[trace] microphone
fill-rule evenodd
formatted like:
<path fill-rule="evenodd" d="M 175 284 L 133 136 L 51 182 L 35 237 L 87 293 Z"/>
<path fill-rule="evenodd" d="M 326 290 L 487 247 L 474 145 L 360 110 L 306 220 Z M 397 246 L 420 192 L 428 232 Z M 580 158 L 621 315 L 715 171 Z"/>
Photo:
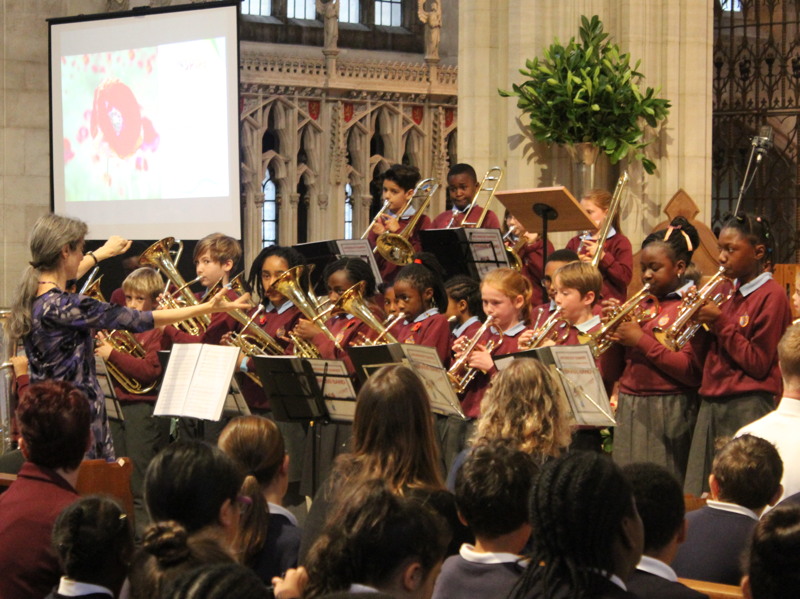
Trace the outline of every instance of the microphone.
<path fill-rule="evenodd" d="M 753 146 L 756 156 L 756 164 L 760 163 L 763 158 L 773 146 L 773 128 L 769 125 L 764 125 L 759 129 L 759 134 L 751 139 L 751 145 Z"/>

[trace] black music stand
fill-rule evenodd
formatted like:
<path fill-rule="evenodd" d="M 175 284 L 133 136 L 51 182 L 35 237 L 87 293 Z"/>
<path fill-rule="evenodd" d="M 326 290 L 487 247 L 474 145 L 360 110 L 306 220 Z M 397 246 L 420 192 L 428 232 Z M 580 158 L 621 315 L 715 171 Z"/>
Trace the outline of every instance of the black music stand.
<path fill-rule="evenodd" d="M 376 278 L 376 284 L 380 284 L 382 280 L 372 249 L 367 240 L 330 240 L 297 244 L 292 247 L 302 254 L 308 263 L 315 266 L 311 274 L 312 285 L 317 289 L 326 266 L 341 257 L 346 256 L 358 257 L 366 261 L 370 266 Z M 326 283 L 322 281 L 323 289 Z"/>
<path fill-rule="evenodd" d="M 444 269 L 446 280 L 457 275 L 465 275 L 480 281 L 489 270 L 509 266 L 499 229 L 479 229 L 459 227 L 455 228 L 420 230 L 419 234 L 423 250 L 434 254 Z"/>
<path fill-rule="evenodd" d="M 554 232 L 592 230 L 597 227 L 580 204 L 564 186 L 531 189 L 499 191 L 494 195 L 528 232 L 540 232 L 543 242 L 543 268 L 546 263 L 547 253 L 548 233 Z"/>

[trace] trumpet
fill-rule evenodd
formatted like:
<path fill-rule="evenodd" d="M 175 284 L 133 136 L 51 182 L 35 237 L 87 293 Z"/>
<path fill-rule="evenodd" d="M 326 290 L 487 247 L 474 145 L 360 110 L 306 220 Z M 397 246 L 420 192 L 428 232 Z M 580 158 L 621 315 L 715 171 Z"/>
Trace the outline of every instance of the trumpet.
<path fill-rule="evenodd" d="M 657 326 L 654 330 L 654 336 L 661 344 L 673 351 L 679 351 L 694 335 L 702 325 L 695 320 L 696 313 L 707 303 L 712 302 L 719 307 L 734 296 L 733 286 L 726 294 L 722 288 L 727 284 L 732 285 L 732 280 L 724 275 L 724 267 L 720 266 L 718 270 L 700 290 L 691 291 L 684 297 L 675 320 L 668 328 L 664 329 Z"/>
<path fill-rule="evenodd" d="M 437 190 L 440 184 L 434 178 L 428 178 L 419 182 L 415 188 L 412 196 L 406 203 L 397 216 L 404 214 L 417 198 L 422 198 L 416 212 L 403 230 L 399 233 L 393 233 L 386 231 L 377 237 L 375 249 L 387 262 L 400 266 L 412 263 L 415 251 L 410 241 L 419 220 L 424 213 L 433 195 Z"/>
<path fill-rule="evenodd" d="M 473 367 L 468 367 L 468 361 L 470 356 L 484 334 L 492 324 L 494 320 L 494 316 L 488 316 L 485 321 L 475 333 L 462 352 L 460 357 L 455 361 L 447 372 L 448 379 L 454 391 L 458 394 L 463 394 L 467 387 L 477 374 L 478 369 Z M 490 339 L 486 345 L 487 351 L 491 352 L 495 346 L 495 339 Z"/>
<path fill-rule="evenodd" d="M 598 358 L 614 344 L 610 337 L 622 323 L 634 320 L 641 324 L 653 319 L 660 313 L 661 307 L 657 298 L 650 293 L 650 284 L 646 283 L 639 292 L 622 304 L 614 307 L 599 329 L 595 333 L 578 333 L 578 341 L 589 346 L 594 357 Z M 649 307 L 646 302 L 653 302 Z"/>
<path fill-rule="evenodd" d="M 105 332 L 105 341 L 109 343 L 113 349 L 140 359 L 145 358 L 146 350 L 128 330 L 111 330 Z M 105 361 L 107 371 L 127 392 L 138 395 L 150 393 L 157 387 L 157 381 L 145 386 L 139 381 L 125 374 L 114 364 L 110 361 Z M 95 273 L 94 270 L 80 292 L 86 296 L 105 303 L 106 301 L 100 287 L 103 275 L 93 279 Z"/>
<path fill-rule="evenodd" d="M 481 228 L 488 211 L 488 207 L 494 198 L 495 193 L 504 174 L 502 169 L 498 166 L 494 166 L 487 171 L 469 205 L 465 212 L 460 226 L 466 228 Z M 470 222 L 470 217 L 474 209 L 479 205 L 478 202 L 481 194 L 488 194 L 488 198 L 485 203 L 482 213 L 476 222 Z M 456 218 L 455 214 L 451 219 L 446 228 L 452 228 L 455 224 Z"/>
<path fill-rule="evenodd" d="M 167 308 L 196 305 L 200 303 L 188 287 L 199 281 L 199 277 L 188 283 L 185 282 L 175 265 L 179 261 L 183 248 L 183 242 L 167 236 L 152 245 L 141 255 L 139 265 L 154 267 L 166 277 L 168 281 L 165 291 L 162 306 Z M 190 335 L 199 336 L 206 330 L 212 320 L 209 315 L 203 315 L 185 320 L 176 325 Z M 167 293 L 170 284 L 177 288 L 172 294 Z M 176 245 L 178 249 L 173 249 Z"/>
<path fill-rule="evenodd" d="M 519 344 L 519 349 L 524 350 L 537 348 L 541 346 L 545 341 L 550 340 L 557 343 L 565 341 L 569 335 L 571 323 L 562 316 L 562 307 L 557 307 L 555 311 L 551 314 L 539 328 L 535 329 L 534 334 L 530 341 L 525 344 Z"/>

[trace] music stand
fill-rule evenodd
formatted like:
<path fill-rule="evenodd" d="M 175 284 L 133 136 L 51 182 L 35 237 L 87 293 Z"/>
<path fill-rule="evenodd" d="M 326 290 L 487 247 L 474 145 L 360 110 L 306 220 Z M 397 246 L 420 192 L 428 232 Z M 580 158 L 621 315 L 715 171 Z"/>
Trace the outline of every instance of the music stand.
<path fill-rule="evenodd" d="M 548 234 L 552 232 L 594 230 L 596 226 L 584 209 L 564 186 L 530 189 L 499 191 L 494 195 L 526 230 L 532 232 L 540 231 L 543 242 L 543 268 L 546 263 L 547 253 Z"/>
<path fill-rule="evenodd" d="M 489 270 L 509 266 L 500 231 L 496 229 L 479 229 L 458 227 L 454 228 L 421 230 L 419 234 L 423 249 L 434 254 L 444 269 L 446 279 L 459 275 L 465 275 L 480 281 Z"/>
<path fill-rule="evenodd" d="M 376 279 L 376 284 L 380 284 L 382 279 L 371 247 L 366 239 L 358 239 L 346 240 L 340 239 L 338 240 L 329 240 L 296 244 L 292 247 L 302 254 L 306 259 L 307 263 L 316 266 L 311 274 L 312 284 L 316 290 L 319 286 L 325 267 L 333 261 L 345 256 L 360 258 L 369 264 Z M 326 283 L 322 281 L 323 289 Z"/>

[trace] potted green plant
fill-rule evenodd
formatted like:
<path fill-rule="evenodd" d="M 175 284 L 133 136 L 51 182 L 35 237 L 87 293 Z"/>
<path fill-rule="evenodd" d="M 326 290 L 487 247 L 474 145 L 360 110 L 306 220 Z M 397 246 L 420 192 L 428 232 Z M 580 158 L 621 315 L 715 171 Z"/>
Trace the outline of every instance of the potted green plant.
<path fill-rule="evenodd" d="M 565 145 L 575 159 L 588 148 L 606 153 L 612 165 L 628 155 L 641 162 L 644 169 L 651 175 L 657 166 L 645 156 L 644 124 L 654 127 L 667 116 L 670 105 L 668 100 L 656 97 L 658 90 L 649 87 L 642 93 L 638 83 L 645 77 L 638 71 L 640 60 L 631 68 L 629 54 L 621 53 L 618 45 L 610 43 L 599 18 L 596 14 L 589 19 L 581 16 L 580 44 L 573 37 L 565 47 L 557 40 L 545 51 L 542 59 L 527 60 L 525 69 L 519 71 L 529 79 L 521 84 L 512 84 L 512 91 L 497 90 L 503 97 L 518 97 L 518 107 L 530 118 L 529 127 L 536 140 Z"/>

